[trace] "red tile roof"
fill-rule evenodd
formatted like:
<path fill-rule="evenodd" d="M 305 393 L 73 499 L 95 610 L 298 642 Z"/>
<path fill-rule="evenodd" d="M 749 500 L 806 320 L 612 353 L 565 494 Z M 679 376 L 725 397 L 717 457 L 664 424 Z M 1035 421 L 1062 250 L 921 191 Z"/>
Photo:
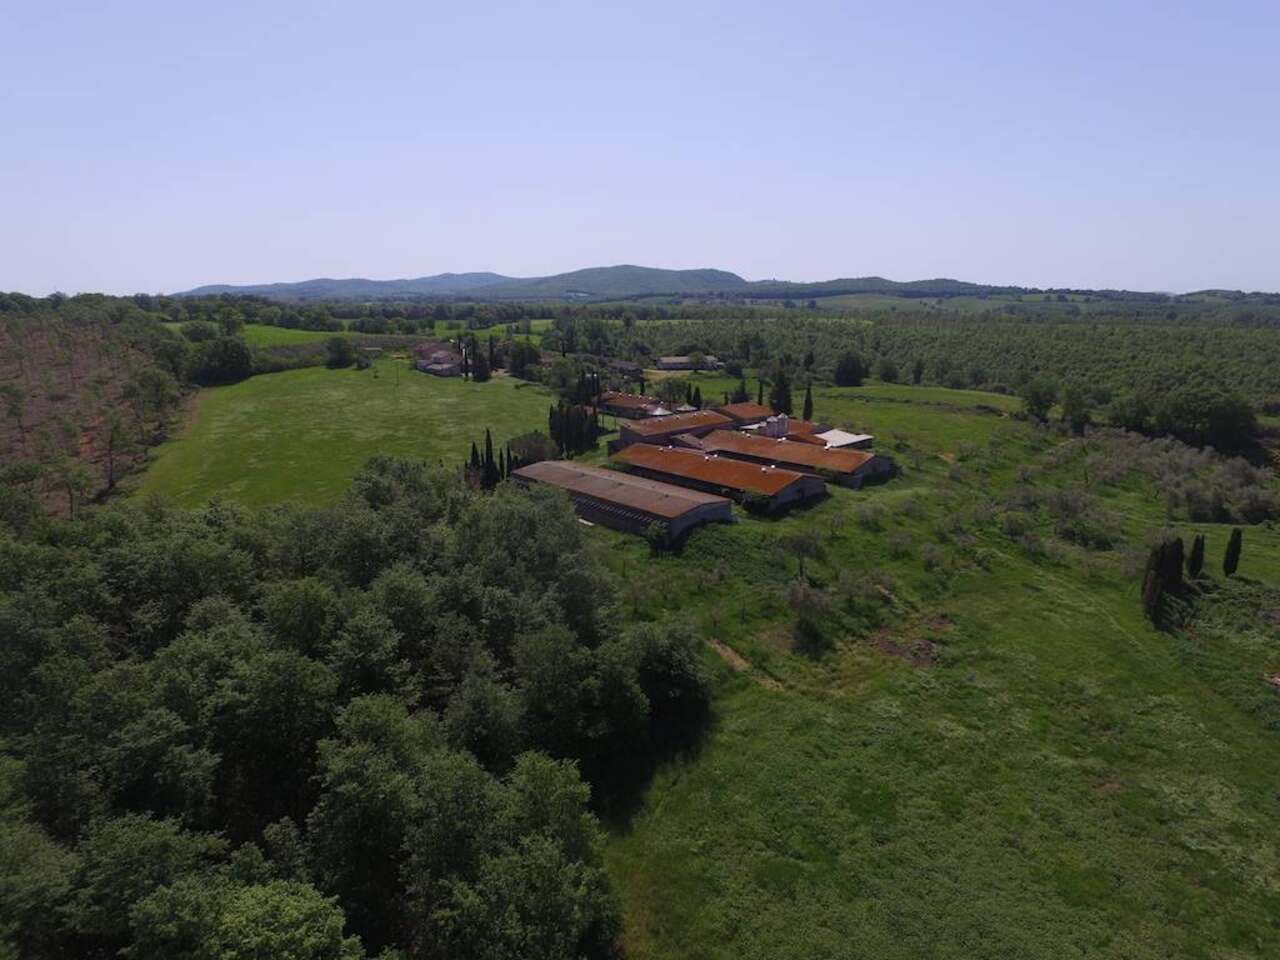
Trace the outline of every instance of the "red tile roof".
<path fill-rule="evenodd" d="M 627 465 L 732 489 L 774 496 L 796 482 L 804 480 L 803 475 L 789 470 L 750 464 L 737 460 L 685 449 L 644 444 L 635 444 L 615 453 L 614 460 Z"/>
<path fill-rule="evenodd" d="M 690 413 L 627 422 L 621 426 L 623 432 L 631 432 L 643 436 L 650 436 L 671 433 L 681 433 L 696 429 L 711 428 L 729 425 L 733 422 L 729 418 L 711 410 L 703 410 Z"/>
<path fill-rule="evenodd" d="M 829 470 L 841 473 L 852 473 L 872 459 L 875 454 L 853 450 L 828 450 L 816 445 L 788 440 L 752 436 L 735 431 L 717 430 L 702 440 L 705 450 L 742 455 L 790 466 L 800 466 L 814 470 Z"/>
<path fill-rule="evenodd" d="M 739 421 L 763 419 L 774 415 L 773 408 L 751 402 L 741 402 L 721 406 L 716 409 L 725 415 Z"/>
<path fill-rule="evenodd" d="M 608 391 L 600 395 L 600 404 L 628 408 L 642 408 L 661 405 L 659 398 L 642 395 Z"/>

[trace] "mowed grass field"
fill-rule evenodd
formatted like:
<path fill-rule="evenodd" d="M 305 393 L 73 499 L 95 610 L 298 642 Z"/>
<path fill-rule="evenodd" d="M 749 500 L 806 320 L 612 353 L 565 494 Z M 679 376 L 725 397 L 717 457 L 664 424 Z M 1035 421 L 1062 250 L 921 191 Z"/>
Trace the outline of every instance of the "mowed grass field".
<path fill-rule="evenodd" d="M 254 377 L 234 385 L 201 390 L 191 422 L 181 435 L 157 448 L 141 482 L 140 493 L 159 493 L 186 505 L 200 504 L 217 495 L 252 505 L 292 500 L 319 504 L 336 500 L 368 457 L 380 452 L 459 464 L 467 457 L 472 440 L 481 441 L 487 425 L 498 443 L 529 430 L 545 428 L 550 396 L 542 389 L 499 374 L 487 383 L 464 382 L 459 378 L 437 378 L 411 370 L 405 361 L 388 358 L 377 361 L 370 370 L 310 368 Z"/>

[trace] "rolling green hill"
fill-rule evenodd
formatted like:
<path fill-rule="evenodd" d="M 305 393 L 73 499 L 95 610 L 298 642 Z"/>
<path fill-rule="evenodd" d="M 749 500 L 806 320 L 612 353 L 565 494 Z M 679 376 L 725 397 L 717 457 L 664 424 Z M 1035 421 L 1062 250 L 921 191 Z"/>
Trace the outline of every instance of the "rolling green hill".
<path fill-rule="evenodd" d="M 627 265 L 589 268 L 543 277 L 517 278 L 490 272 L 447 273 L 411 279 L 376 280 L 323 278 L 289 283 L 202 286 L 176 296 L 244 294 L 290 301 L 444 299 L 483 301 L 603 301 L 642 298 L 726 297 L 765 300 L 801 300 L 840 297 L 879 297 L 905 300 L 975 298 L 1013 298 L 1070 303 L 1082 298 L 1109 304 L 1159 304 L 1177 302 L 1224 305 L 1233 304 L 1280 305 L 1280 294 L 1209 290 L 1175 296 L 1164 292 L 1027 287 L 976 283 L 944 278 L 901 282 L 873 276 L 810 282 L 797 282 L 773 279 L 749 281 L 734 273 L 716 269 L 673 270 Z"/>

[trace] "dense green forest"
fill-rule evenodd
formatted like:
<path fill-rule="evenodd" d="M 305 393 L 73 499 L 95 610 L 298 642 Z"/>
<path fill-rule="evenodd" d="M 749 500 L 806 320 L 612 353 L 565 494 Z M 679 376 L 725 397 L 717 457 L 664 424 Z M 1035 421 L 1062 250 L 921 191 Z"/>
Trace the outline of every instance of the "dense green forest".
<path fill-rule="evenodd" d="M 707 709 L 708 689 L 691 633 L 660 621 L 620 632 L 612 625 L 615 590 L 562 495 L 509 489 L 484 496 L 418 462 L 377 458 L 358 476 L 348 497 L 332 508 L 245 510 L 217 502 L 188 513 L 151 501 L 110 508 L 74 521 L 46 520 L 32 501 L 23 512 L 10 501 L 0 538 L 0 900 L 0 956 L 353 958 L 361 956 L 562 958 L 611 956 L 618 931 L 618 905 L 601 867 L 596 813 L 625 802 L 652 760 L 697 733 Z"/>

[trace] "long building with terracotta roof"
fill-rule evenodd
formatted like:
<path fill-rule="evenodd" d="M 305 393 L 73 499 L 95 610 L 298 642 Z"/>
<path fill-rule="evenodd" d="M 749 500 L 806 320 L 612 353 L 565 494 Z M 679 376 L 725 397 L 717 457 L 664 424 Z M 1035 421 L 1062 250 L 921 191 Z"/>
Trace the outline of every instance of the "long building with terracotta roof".
<path fill-rule="evenodd" d="M 731 520 L 732 504 L 727 498 L 615 470 L 563 461 L 542 461 L 514 470 L 513 475 L 520 484 L 542 483 L 566 490 L 579 516 L 584 519 L 632 532 L 640 532 L 654 524 L 664 528 L 669 539 L 676 539 L 689 529 L 701 523 Z"/>
<path fill-rule="evenodd" d="M 703 450 L 758 464 L 773 465 L 822 477 L 847 486 L 858 487 L 868 480 L 891 475 L 895 468 L 890 460 L 865 451 L 853 450 L 833 450 L 809 443 L 749 435 L 738 431 L 717 430 L 701 439 Z"/>
<path fill-rule="evenodd" d="M 691 434 L 695 436 L 702 436 L 718 428 L 732 426 L 733 420 L 712 410 L 701 410 L 682 414 L 623 422 L 620 426 L 619 448 L 635 443 L 666 444 L 673 437 L 680 434 Z"/>
<path fill-rule="evenodd" d="M 752 402 L 737 402 L 716 407 L 717 412 L 729 417 L 739 425 L 755 424 L 761 422 L 774 415 L 773 408 Z"/>
<path fill-rule="evenodd" d="M 640 443 L 626 447 L 614 456 L 614 460 L 645 476 L 702 490 L 731 494 L 743 498 L 750 496 L 767 498 L 771 507 L 779 507 L 824 494 L 825 487 L 821 479 L 812 475 L 775 467 L 750 464 L 734 459 L 687 449 Z"/>

